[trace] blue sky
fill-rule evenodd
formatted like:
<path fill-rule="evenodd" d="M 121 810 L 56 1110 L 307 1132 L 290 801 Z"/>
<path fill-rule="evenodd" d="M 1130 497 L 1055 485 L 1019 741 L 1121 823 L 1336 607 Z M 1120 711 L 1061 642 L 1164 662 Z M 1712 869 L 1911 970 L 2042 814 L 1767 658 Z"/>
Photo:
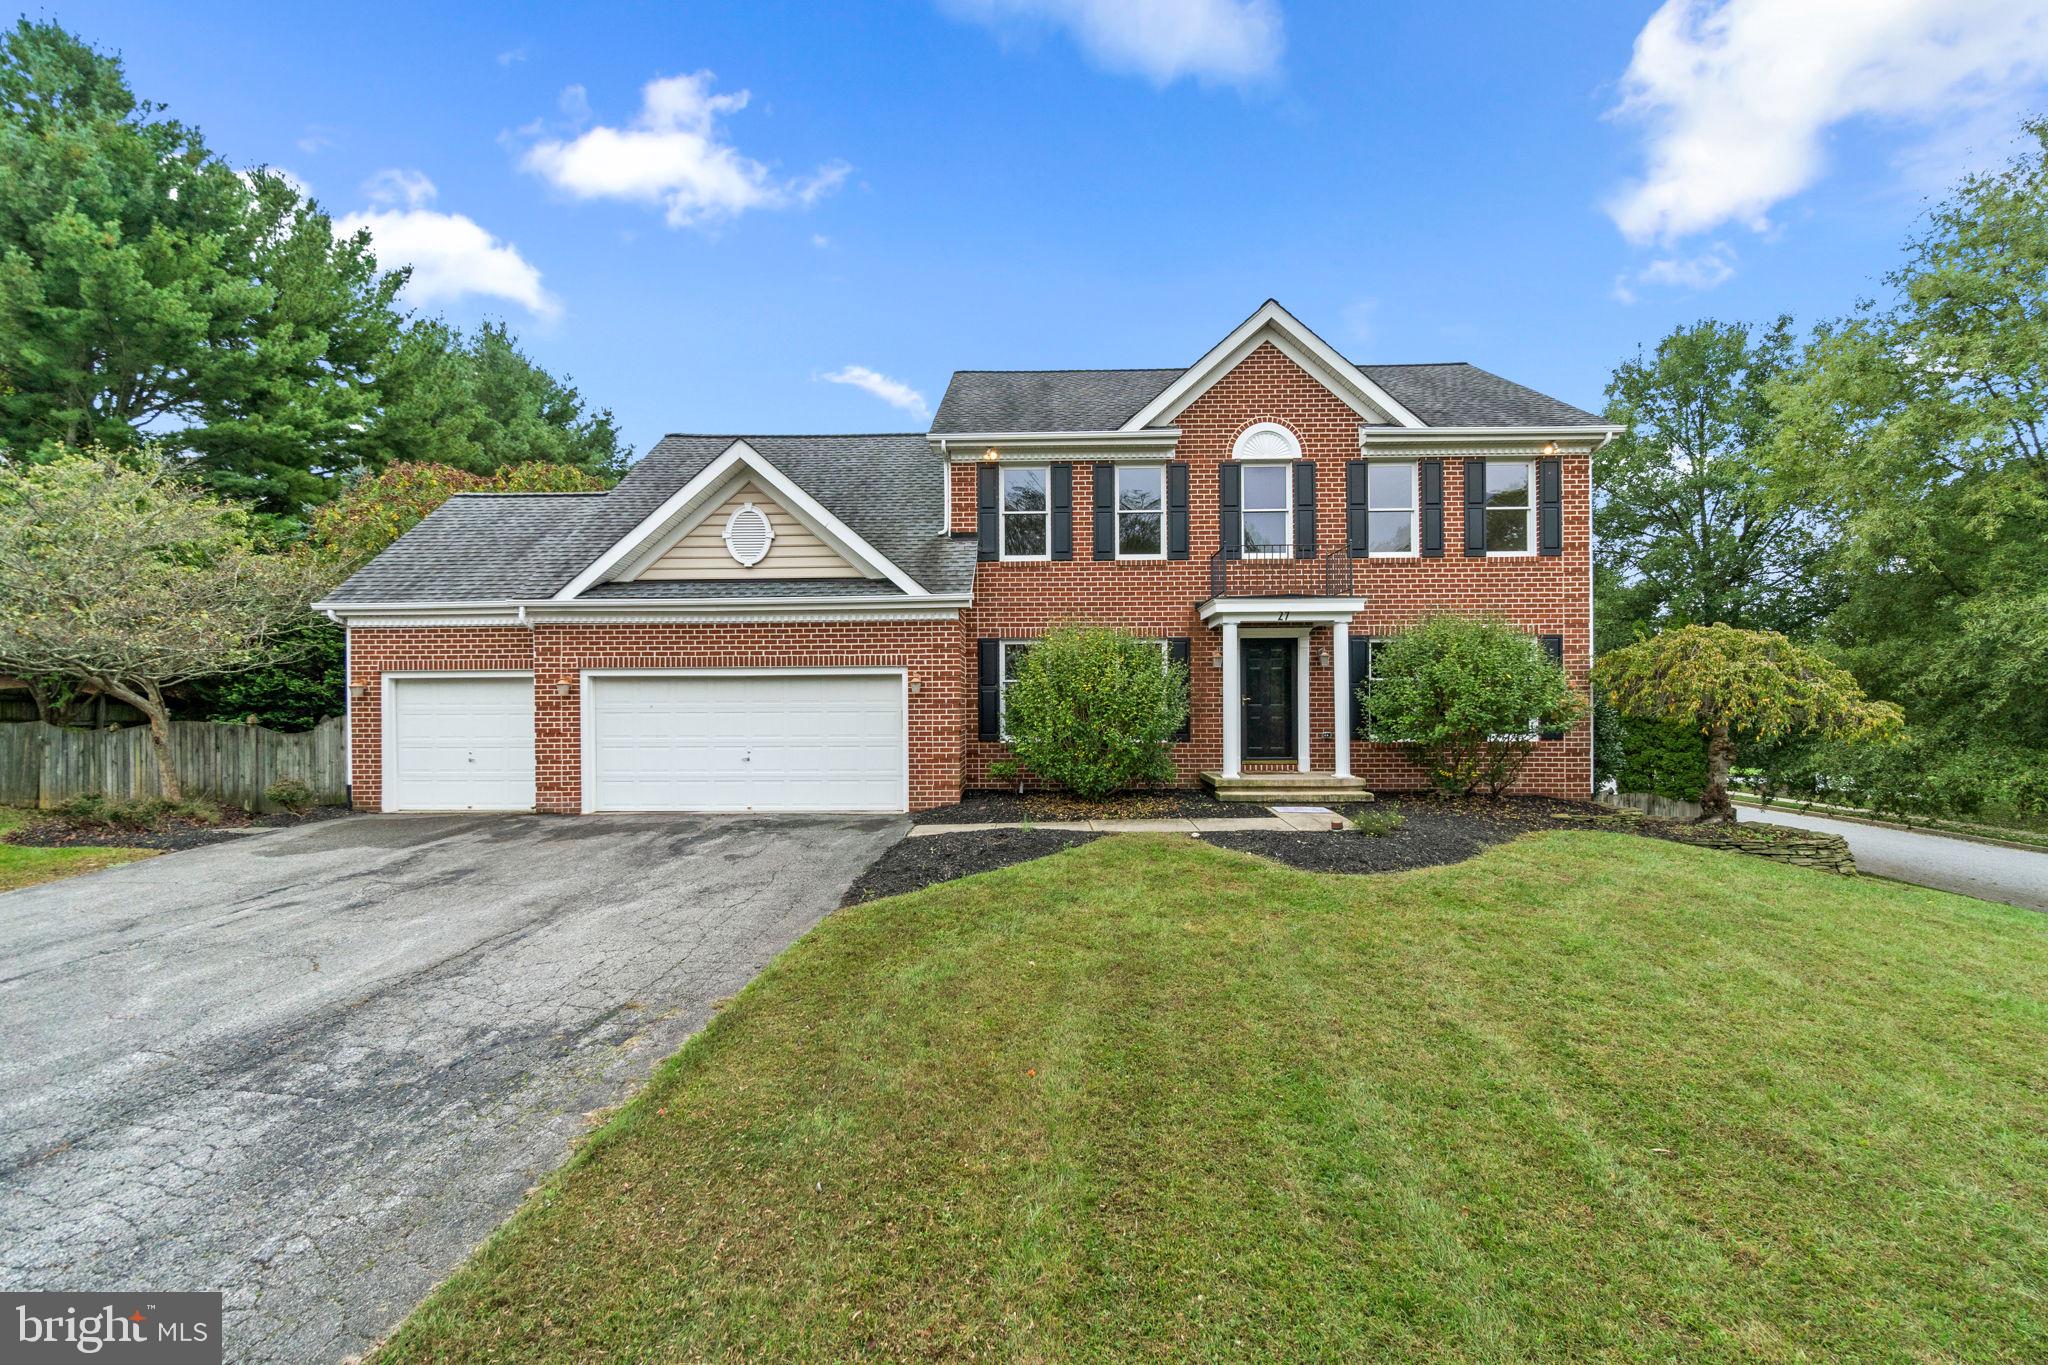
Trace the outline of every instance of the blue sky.
<path fill-rule="evenodd" d="M 71 3 L 36 11 L 123 55 L 136 90 L 198 126 L 229 161 L 289 171 L 335 215 L 370 225 L 383 260 L 417 260 L 416 305 L 464 324 L 503 317 L 538 359 L 616 413 L 637 452 L 668 431 L 922 430 L 953 368 L 1163 366 L 1189 363 L 1270 295 L 1361 362 L 1468 360 L 1595 410 L 1614 362 L 1691 318 L 1833 317 L 1875 290 L 1930 196 L 1962 170 L 2004 158 L 2018 117 L 2047 106 L 2048 0 L 1672 0 L 1672 4 L 1316 4 L 1301 0 L 948 0 L 879 4 L 397 5 L 187 3 Z"/>

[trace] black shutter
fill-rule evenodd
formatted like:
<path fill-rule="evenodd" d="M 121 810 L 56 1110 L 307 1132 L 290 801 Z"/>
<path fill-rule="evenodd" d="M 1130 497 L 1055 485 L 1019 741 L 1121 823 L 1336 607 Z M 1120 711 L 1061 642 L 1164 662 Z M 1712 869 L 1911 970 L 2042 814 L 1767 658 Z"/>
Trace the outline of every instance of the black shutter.
<path fill-rule="evenodd" d="M 1184 561 L 1189 558 L 1188 471 L 1186 464 L 1172 463 L 1166 467 L 1167 506 L 1167 552 L 1169 560 Z"/>
<path fill-rule="evenodd" d="M 1316 466 L 1314 462 L 1304 460 L 1295 462 L 1293 473 L 1293 488 L 1295 507 L 1295 558 L 1312 560 L 1317 554 L 1316 517 Z"/>
<path fill-rule="evenodd" d="M 1117 540 L 1115 466 L 1107 463 L 1096 463 L 1092 465 L 1093 545 L 1092 553 L 1094 560 L 1113 560 L 1116 556 Z"/>
<path fill-rule="evenodd" d="M 1191 738 L 1192 705 L 1191 640 L 1187 637 L 1172 637 L 1167 640 L 1169 663 L 1180 665 L 1186 675 L 1189 705 L 1181 726 L 1173 737 L 1175 742 L 1185 742 Z"/>
<path fill-rule="evenodd" d="M 976 512 L 978 561 L 993 561 L 999 559 L 998 518 L 998 469 L 992 464 L 983 464 L 977 467 L 977 495 Z"/>
<path fill-rule="evenodd" d="M 1469 557 L 1485 556 L 1487 550 L 1484 519 L 1485 493 L 1485 460 L 1467 459 L 1464 463 L 1464 554 Z"/>
<path fill-rule="evenodd" d="M 1559 669 L 1563 670 L 1563 637 L 1559 635 L 1544 635 L 1539 637 L 1539 641 L 1546 654 Z M 1564 729 L 1546 727 L 1541 732 L 1540 737 L 1545 740 L 1555 740 L 1565 738 Z"/>
<path fill-rule="evenodd" d="M 1352 693 L 1352 731 L 1354 739 L 1369 739 L 1371 730 L 1370 717 L 1362 699 L 1368 683 L 1370 668 L 1370 652 L 1373 638 L 1354 635 L 1349 638 L 1349 664 Z"/>
<path fill-rule="evenodd" d="M 1441 557 L 1443 553 L 1443 462 L 1439 458 L 1420 461 L 1421 509 L 1420 553 L 1422 557 Z"/>
<path fill-rule="evenodd" d="M 1001 733 L 1000 677 L 1001 673 L 1001 639 L 983 638 L 978 641 L 978 664 L 979 738 L 985 741 L 999 740 Z"/>
<path fill-rule="evenodd" d="M 1051 517 L 1050 559 L 1057 561 L 1072 560 L 1072 463 L 1061 462 L 1050 465 Z"/>
<path fill-rule="evenodd" d="M 1352 558 L 1365 557 L 1369 552 L 1367 540 L 1367 461 L 1360 459 L 1346 461 L 1346 518 L 1347 552 Z"/>
<path fill-rule="evenodd" d="M 1225 559 L 1234 560 L 1241 557 L 1241 466 L 1231 463 L 1225 463 L 1220 466 L 1220 485 L 1219 494 L 1221 548 Z"/>
<path fill-rule="evenodd" d="M 1538 461 L 1538 500 L 1539 556 L 1560 556 L 1562 552 L 1562 520 L 1561 461 L 1555 458 Z"/>

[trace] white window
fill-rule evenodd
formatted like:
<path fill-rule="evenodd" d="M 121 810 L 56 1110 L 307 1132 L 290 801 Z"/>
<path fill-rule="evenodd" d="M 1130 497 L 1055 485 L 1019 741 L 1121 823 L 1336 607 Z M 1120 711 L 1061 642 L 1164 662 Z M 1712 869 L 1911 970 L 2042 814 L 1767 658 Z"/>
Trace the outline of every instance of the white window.
<path fill-rule="evenodd" d="M 1367 464 L 1367 544 L 1370 555 L 1413 556 L 1416 552 L 1417 465 L 1411 462 L 1375 463 Z"/>
<path fill-rule="evenodd" d="M 1164 466 L 1118 466 L 1115 475 L 1117 519 L 1117 556 L 1121 559 L 1159 559 L 1164 557 L 1165 475 Z"/>
<path fill-rule="evenodd" d="M 1049 555 L 1050 521 L 1049 470 L 1044 467 L 1010 467 L 1001 469 L 1001 558 L 1006 559 L 1047 559 Z"/>
<path fill-rule="evenodd" d="M 999 735 L 1007 742 L 1009 736 L 1007 725 L 1007 689 L 1018 675 L 1024 659 L 1034 642 L 1005 640 L 1000 643 L 1001 659 L 998 688 Z"/>
<path fill-rule="evenodd" d="M 1292 556 L 1292 535 L 1291 464 L 1247 465 L 1242 468 L 1241 499 L 1241 536 L 1243 556 L 1247 558 Z"/>
<path fill-rule="evenodd" d="M 1485 549 L 1491 554 L 1524 554 L 1532 552 L 1535 532 L 1534 465 L 1523 461 L 1487 461 L 1484 466 L 1485 474 L 1483 524 Z"/>

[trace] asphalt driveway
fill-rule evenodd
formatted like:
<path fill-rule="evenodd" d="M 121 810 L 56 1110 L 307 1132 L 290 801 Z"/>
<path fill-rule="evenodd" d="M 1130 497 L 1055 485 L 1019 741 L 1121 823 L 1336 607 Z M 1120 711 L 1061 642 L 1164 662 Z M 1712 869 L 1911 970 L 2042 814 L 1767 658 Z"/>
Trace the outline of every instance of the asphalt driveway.
<path fill-rule="evenodd" d="M 1861 871 L 1919 885 L 2048 912 L 2048 852 L 2026 850 L 1947 836 L 1938 832 L 1901 830 L 1775 808 L 1737 807 L 1738 819 L 1794 826 L 1844 836 Z"/>
<path fill-rule="evenodd" d="M 0 897 L 0 1287 L 225 1291 L 228 1359 L 331 1360 L 362 1350 L 389 1328 L 515 1207 L 526 1190 L 560 1163 L 594 1111 L 618 1101 L 766 963 L 834 906 L 856 875 L 906 828 L 897 818 L 466 817 L 384 816 L 329 822 L 174 855 Z"/>

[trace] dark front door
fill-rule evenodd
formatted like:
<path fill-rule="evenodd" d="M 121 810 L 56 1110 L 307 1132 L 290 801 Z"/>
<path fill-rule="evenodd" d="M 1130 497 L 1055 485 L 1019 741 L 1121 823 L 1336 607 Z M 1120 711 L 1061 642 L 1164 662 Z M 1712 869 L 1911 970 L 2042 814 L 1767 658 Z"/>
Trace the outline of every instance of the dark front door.
<path fill-rule="evenodd" d="M 1247 760 L 1285 760 L 1295 758 L 1296 641 L 1283 639 L 1246 639 L 1241 642 L 1241 663 L 1243 678 L 1243 758 Z"/>

